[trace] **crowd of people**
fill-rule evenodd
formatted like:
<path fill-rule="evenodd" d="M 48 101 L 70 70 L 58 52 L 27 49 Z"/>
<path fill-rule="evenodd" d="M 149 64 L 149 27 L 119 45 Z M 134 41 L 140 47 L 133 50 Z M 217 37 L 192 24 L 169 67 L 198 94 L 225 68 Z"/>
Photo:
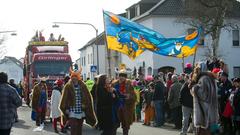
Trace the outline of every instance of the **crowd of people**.
<path fill-rule="evenodd" d="M 198 135 L 212 135 L 216 134 L 231 135 L 236 135 L 240 134 L 239 130 L 240 128 L 239 96 L 240 92 L 239 90 L 240 78 L 236 78 L 228 79 L 228 73 L 227 64 L 220 60 L 214 59 L 213 61 L 201 62 L 197 63 L 194 68 L 190 64 L 186 64 L 185 72 L 180 75 L 170 72 L 166 74 L 160 73 L 156 76 L 147 76 L 144 80 L 134 79 L 132 83 L 135 89 L 138 98 L 136 106 L 136 121 L 143 120 L 143 125 L 159 127 L 163 126 L 166 123 L 174 123 L 174 129 L 181 129 L 180 134 L 185 135 L 189 132 L 193 132 Z"/>
<path fill-rule="evenodd" d="M 40 32 L 36 31 L 36 34 L 32 37 L 31 41 L 36 42 L 41 42 L 39 41 L 44 42 L 45 42 L 45 38 L 42 33 L 40 30 Z M 56 38 L 55 38 L 53 33 L 50 33 L 50 35 L 48 41 L 65 41 L 64 37 L 62 37 L 61 33 L 56 40 Z"/>
<path fill-rule="evenodd" d="M 50 99 L 50 116 L 53 120 L 52 124 L 55 132 L 58 133 L 57 122 L 60 122 L 60 128 L 62 133 L 66 133 L 69 128 L 72 135 L 81 135 L 82 131 L 83 121 L 97 129 L 102 130 L 101 135 L 116 135 L 117 128 L 121 127 L 123 131 L 123 135 L 128 135 L 131 126 L 133 122 L 142 122 L 144 126 L 162 127 L 167 123 L 174 124 L 173 129 L 178 129 L 180 135 L 186 135 L 189 131 L 197 135 L 213 135 L 217 134 L 230 135 L 240 135 L 240 78 L 228 79 L 228 72 L 227 65 L 222 61 L 214 59 L 213 61 L 203 62 L 198 63 L 193 67 L 188 63 L 185 68 L 184 73 L 178 74 L 171 72 L 165 74 L 161 72 L 154 76 L 148 75 L 144 79 L 136 78 L 128 79 L 128 73 L 125 68 L 119 69 L 117 79 L 111 79 L 106 74 L 96 76 L 94 81 L 83 81 L 81 75 L 81 70 L 70 71 L 70 76 L 62 80 L 57 79 L 54 83 L 53 90 Z M 6 73 L 0 73 L 0 88 L 1 100 L 0 130 L 0 134 L 8 132 L 11 130 L 12 121 L 16 120 L 17 116 L 16 111 L 17 107 L 21 106 L 19 93 L 12 79 L 8 84 Z M 32 119 L 36 121 L 36 126 L 43 126 L 45 121 L 48 99 L 48 92 L 46 84 L 47 78 L 42 76 L 33 88 L 31 104 L 32 110 Z M 13 114 L 3 115 L 5 111 L 10 109 Z M 10 103 L 14 105 L 4 105 L 9 103 L 13 99 L 15 100 Z M 3 95 L 10 95 L 13 97 L 7 97 Z"/>

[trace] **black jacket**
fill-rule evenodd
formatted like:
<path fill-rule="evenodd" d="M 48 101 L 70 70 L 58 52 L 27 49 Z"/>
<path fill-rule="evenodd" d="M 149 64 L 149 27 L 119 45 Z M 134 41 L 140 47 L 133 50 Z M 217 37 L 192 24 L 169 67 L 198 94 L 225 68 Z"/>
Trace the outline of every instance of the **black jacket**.
<path fill-rule="evenodd" d="M 221 99 L 223 102 L 227 102 L 226 101 L 228 98 L 230 94 L 230 91 L 228 90 L 232 89 L 232 84 L 227 78 L 226 82 L 220 82 L 218 85 L 219 89 L 218 93 L 221 97 Z"/>
<path fill-rule="evenodd" d="M 115 123 L 113 119 L 113 106 L 117 99 L 117 97 L 115 98 L 112 97 L 112 93 L 108 92 L 104 87 L 98 87 L 96 90 L 97 112 L 98 124 L 101 130 L 102 129 L 111 129 L 113 128 Z M 116 96 L 116 93 L 115 94 Z"/>
<path fill-rule="evenodd" d="M 190 92 L 190 90 L 188 86 L 189 83 L 187 82 L 185 82 L 182 87 L 181 87 L 179 100 L 183 107 L 184 106 L 189 107 L 189 108 L 193 108 L 193 98 Z"/>
<path fill-rule="evenodd" d="M 166 87 L 164 85 L 161 81 L 157 81 L 155 84 L 155 88 L 154 86 L 155 90 L 153 94 L 153 101 L 160 100 L 164 101 L 164 92 L 166 91 Z"/>
<path fill-rule="evenodd" d="M 234 114 L 234 118 L 239 117 L 240 117 L 240 90 L 237 90 L 235 94 L 234 93 L 233 102 Z"/>

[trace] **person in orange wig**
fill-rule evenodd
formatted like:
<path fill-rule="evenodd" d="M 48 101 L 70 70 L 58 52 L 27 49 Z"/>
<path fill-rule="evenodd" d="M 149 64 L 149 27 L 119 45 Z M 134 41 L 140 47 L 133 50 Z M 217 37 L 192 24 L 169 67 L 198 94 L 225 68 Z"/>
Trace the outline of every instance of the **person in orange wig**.
<path fill-rule="evenodd" d="M 82 81 L 81 74 L 82 68 L 78 71 L 74 71 L 70 68 L 70 79 L 66 84 L 63 89 L 62 95 L 59 108 L 60 108 L 62 115 L 62 121 L 67 120 L 71 128 L 71 135 L 82 135 L 82 129 L 83 121 L 86 120 L 86 123 L 92 126 L 96 126 L 97 122 L 96 116 L 93 109 L 93 105 L 92 98 L 84 82 Z"/>

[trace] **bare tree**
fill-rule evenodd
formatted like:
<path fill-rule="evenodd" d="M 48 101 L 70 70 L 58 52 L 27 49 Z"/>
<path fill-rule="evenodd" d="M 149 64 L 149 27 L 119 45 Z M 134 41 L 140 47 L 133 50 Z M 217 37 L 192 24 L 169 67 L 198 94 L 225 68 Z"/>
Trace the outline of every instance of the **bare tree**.
<path fill-rule="evenodd" d="M 204 35 L 210 35 L 212 41 L 208 50 L 210 54 L 208 54 L 210 58 L 217 57 L 218 57 L 222 54 L 218 54 L 219 41 L 220 35 L 222 29 L 227 29 L 232 28 L 236 29 L 239 27 L 233 22 L 229 22 L 225 21 L 226 17 L 231 16 L 233 15 L 236 8 L 239 13 L 240 11 L 236 6 L 237 4 L 239 8 L 240 7 L 240 3 L 235 0 L 183 0 L 184 2 L 184 7 L 183 11 L 185 16 L 177 19 L 177 22 L 187 24 L 193 27 L 202 27 L 203 29 Z"/>

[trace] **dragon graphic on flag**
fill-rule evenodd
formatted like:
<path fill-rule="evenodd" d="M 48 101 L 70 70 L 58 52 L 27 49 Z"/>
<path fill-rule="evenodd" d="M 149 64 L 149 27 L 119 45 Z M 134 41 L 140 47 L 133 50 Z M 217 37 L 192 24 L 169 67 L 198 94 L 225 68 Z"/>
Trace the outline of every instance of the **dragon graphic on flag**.
<path fill-rule="evenodd" d="M 170 56 L 179 58 L 183 57 L 187 57 L 195 53 L 200 36 L 200 28 L 191 34 L 178 38 L 166 38 L 161 34 L 144 26 L 137 23 L 131 21 L 125 18 L 106 11 L 103 11 L 104 16 L 105 30 L 108 47 L 110 49 L 118 51 L 127 55 L 129 58 L 134 59 L 146 50 L 148 50 L 161 55 L 166 56 Z"/>

